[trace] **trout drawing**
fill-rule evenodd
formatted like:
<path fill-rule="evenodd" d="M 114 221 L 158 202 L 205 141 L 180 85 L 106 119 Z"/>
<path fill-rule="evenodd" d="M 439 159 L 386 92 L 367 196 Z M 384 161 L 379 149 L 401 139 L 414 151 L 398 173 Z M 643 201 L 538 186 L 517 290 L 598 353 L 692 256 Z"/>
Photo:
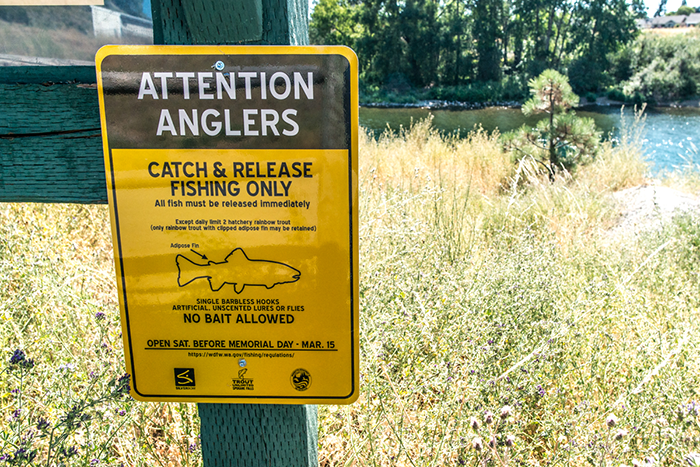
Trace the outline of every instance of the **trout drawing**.
<path fill-rule="evenodd" d="M 239 294 L 248 286 L 263 286 L 270 290 L 274 285 L 297 282 L 300 278 L 300 271 L 290 266 L 280 262 L 264 260 L 250 260 L 241 248 L 236 248 L 221 262 L 209 261 L 205 264 L 200 264 L 180 254 L 175 257 L 178 270 L 178 284 L 181 288 L 198 279 L 207 279 L 212 291 L 217 292 L 226 284 L 233 285 L 235 293 Z"/>

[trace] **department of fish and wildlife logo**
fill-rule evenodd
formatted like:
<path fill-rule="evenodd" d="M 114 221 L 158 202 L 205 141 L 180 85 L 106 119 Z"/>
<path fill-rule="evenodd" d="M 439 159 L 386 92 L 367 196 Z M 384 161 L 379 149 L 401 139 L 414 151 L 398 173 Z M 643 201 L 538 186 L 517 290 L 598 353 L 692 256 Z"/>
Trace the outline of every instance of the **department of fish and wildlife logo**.
<path fill-rule="evenodd" d="M 232 378 L 232 390 L 254 390 L 254 382 L 253 378 L 246 378 L 244 377 L 248 370 L 244 368 L 239 370 L 237 378 Z"/>
<path fill-rule="evenodd" d="M 286 264 L 280 262 L 258 259 L 250 260 L 241 248 L 236 248 L 221 262 L 210 261 L 205 255 L 199 261 L 206 260 L 204 265 L 192 260 L 181 254 L 176 255 L 175 261 L 178 271 L 178 286 L 183 287 L 194 281 L 201 279 L 207 280 L 211 291 L 216 292 L 220 290 L 227 284 L 232 285 L 235 292 L 239 294 L 248 286 L 263 286 L 270 289 L 279 284 L 293 283 L 299 280 L 301 275 L 300 271 Z"/>
<path fill-rule="evenodd" d="M 291 376 L 291 383 L 294 388 L 299 391 L 305 391 L 310 386 L 311 382 L 311 376 L 309 372 L 302 368 L 294 370 Z"/>
<path fill-rule="evenodd" d="M 185 390 L 190 389 L 194 389 L 196 384 L 195 381 L 195 372 L 193 368 L 175 368 L 174 371 L 175 381 L 175 385 L 176 389 L 181 389 Z"/>

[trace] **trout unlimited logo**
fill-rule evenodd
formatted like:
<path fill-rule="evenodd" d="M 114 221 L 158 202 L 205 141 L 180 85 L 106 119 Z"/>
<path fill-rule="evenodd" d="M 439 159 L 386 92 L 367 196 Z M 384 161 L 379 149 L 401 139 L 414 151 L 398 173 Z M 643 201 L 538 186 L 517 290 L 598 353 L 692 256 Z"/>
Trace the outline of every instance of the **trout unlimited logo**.
<path fill-rule="evenodd" d="M 251 378 L 246 378 L 244 377 L 247 372 L 247 369 L 242 369 L 238 371 L 238 378 L 232 378 L 232 390 L 254 390 L 254 380 Z"/>

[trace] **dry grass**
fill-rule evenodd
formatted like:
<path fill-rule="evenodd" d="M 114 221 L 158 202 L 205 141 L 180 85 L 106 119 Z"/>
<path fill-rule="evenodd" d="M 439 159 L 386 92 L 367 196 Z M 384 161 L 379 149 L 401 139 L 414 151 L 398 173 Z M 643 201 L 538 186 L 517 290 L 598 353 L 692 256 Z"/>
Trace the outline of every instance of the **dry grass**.
<path fill-rule="evenodd" d="M 496 138 L 477 133 L 465 141 L 444 140 L 423 121 L 398 137 L 362 140 L 360 168 L 361 217 L 362 397 L 354 406 L 321 408 L 320 456 L 322 465 L 387 466 L 482 465 L 619 465 L 655 459 L 663 465 L 677 465 L 699 448 L 698 387 L 700 339 L 693 337 L 697 319 L 697 269 L 685 260 L 700 235 L 692 218 L 683 227 L 671 226 L 652 238 L 611 245 L 600 237 L 613 223 L 618 211 L 609 196 L 612 192 L 645 181 L 646 168 L 633 130 L 617 146 L 605 145 L 594 162 L 572 174 L 562 173 L 552 184 L 534 161 L 515 161 L 501 149 Z M 606 420 L 611 413 L 619 419 L 613 428 Z M 655 437 L 660 422 L 665 428 L 663 438 Z M 659 384 L 671 388 L 660 399 Z"/>
<path fill-rule="evenodd" d="M 199 426 L 196 406 L 189 404 L 140 404 L 114 393 L 113 381 L 124 373 L 124 361 L 115 284 L 109 214 L 106 206 L 97 206 L 0 203 L 0 334 L 3 368 L 0 378 L 0 407 L 4 415 L 1 420 L 0 455 L 15 456 L 19 449 L 36 452 L 35 465 L 45 465 L 51 452 L 54 465 L 94 465 L 173 466 L 199 465 L 201 458 L 197 447 Z M 7 362 L 15 349 L 22 349 L 34 362 L 33 369 L 7 369 Z M 66 431 L 65 439 L 59 439 L 69 414 L 76 414 L 82 421 Z M 36 427 L 42 418 L 50 424 L 44 432 Z M 76 447 L 77 453 L 62 457 L 61 450 Z M 17 460 L 12 463 L 5 459 L 9 465 L 31 465 Z M 55 435 L 51 440 L 47 435 L 52 429 Z M 95 458 L 99 464 L 89 464 Z"/>
<path fill-rule="evenodd" d="M 684 465 L 700 448 L 700 332 L 698 316 L 700 221 L 692 215 L 680 218 L 656 232 L 611 244 L 600 237 L 617 214 L 608 194 L 644 180 L 645 169 L 632 138 L 604 148 L 595 162 L 550 182 L 531 160 L 516 161 L 502 150 L 497 138 L 478 131 L 465 140 L 443 139 L 423 121 L 397 137 L 360 138 L 361 398 L 351 406 L 320 407 L 319 457 L 322 466 L 556 465 L 581 466 L 662 465 Z M 36 363 L 30 372 L 2 372 L 2 454 L 10 452 L 43 416 L 55 426 L 76 402 L 110 391 L 110 379 L 120 375 L 123 364 L 106 207 L 96 206 L 0 204 L 0 337 L 6 355 L 21 347 Z M 200 465 L 197 408 L 191 404 L 143 404 L 114 397 L 84 412 L 92 417 L 65 441 L 64 447 L 77 446 L 79 453 L 65 465 L 87 465 L 95 458 L 108 465 L 167 466 Z M 44 455 L 47 441 L 36 437 L 33 445 Z"/>
<path fill-rule="evenodd" d="M 693 34 L 697 33 L 697 28 L 691 27 L 677 27 L 673 28 L 662 28 L 644 29 L 641 31 L 645 34 L 664 36 L 672 36 L 688 34 L 694 33 Z"/>

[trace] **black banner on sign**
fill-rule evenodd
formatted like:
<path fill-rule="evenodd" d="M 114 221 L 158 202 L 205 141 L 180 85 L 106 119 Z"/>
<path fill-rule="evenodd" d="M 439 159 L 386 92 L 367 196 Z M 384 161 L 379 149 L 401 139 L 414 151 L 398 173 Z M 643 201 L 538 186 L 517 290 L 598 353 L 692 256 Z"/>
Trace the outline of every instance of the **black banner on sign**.
<path fill-rule="evenodd" d="M 223 55 L 167 55 L 137 56 L 115 55 L 106 57 L 102 62 L 102 74 L 109 144 L 110 148 L 213 149 L 348 149 L 350 145 L 350 131 L 347 124 L 350 106 L 349 62 L 341 55 Z M 122 118 L 126 114 L 132 115 L 129 119 Z"/>

